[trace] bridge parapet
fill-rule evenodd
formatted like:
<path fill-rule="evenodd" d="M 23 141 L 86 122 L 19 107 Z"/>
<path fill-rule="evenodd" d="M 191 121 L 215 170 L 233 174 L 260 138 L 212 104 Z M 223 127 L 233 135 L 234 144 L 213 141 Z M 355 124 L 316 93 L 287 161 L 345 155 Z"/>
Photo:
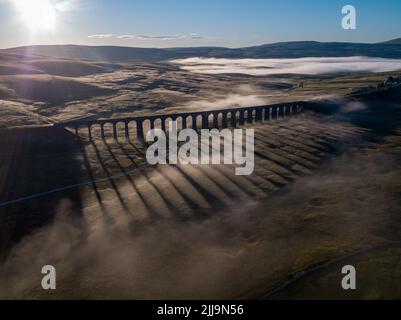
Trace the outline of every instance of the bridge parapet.
<path fill-rule="evenodd" d="M 117 140 L 119 136 L 119 124 L 123 125 L 123 135 L 128 139 L 134 134 L 138 140 L 144 140 L 146 130 L 157 128 L 167 131 L 169 121 L 175 121 L 179 122 L 178 129 L 182 129 L 191 128 L 196 130 L 203 129 L 221 129 L 242 126 L 264 121 L 275 120 L 297 114 L 303 111 L 306 104 L 307 103 L 303 101 L 292 102 L 279 104 L 240 108 L 190 112 L 170 114 L 110 119 L 90 120 L 81 120 L 54 124 L 55 126 L 74 130 L 77 136 L 82 128 L 87 130 L 89 140 L 93 140 L 93 127 L 98 126 L 100 130 L 100 135 L 102 139 L 106 139 L 106 133 L 105 126 L 111 126 L 112 137 Z M 134 133 L 131 130 L 135 127 Z"/>

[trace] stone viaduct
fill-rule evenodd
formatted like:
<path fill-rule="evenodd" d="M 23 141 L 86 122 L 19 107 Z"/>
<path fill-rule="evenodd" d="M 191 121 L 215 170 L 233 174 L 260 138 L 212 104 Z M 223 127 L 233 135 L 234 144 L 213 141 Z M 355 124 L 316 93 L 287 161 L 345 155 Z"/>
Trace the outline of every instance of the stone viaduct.
<path fill-rule="evenodd" d="M 118 140 L 119 132 L 118 126 L 122 124 L 124 129 L 123 133 L 127 139 L 132 135 L 130 128 L 135 124 L 135 132 L 137 140 L 143 140 L 146 134 L 145 130 L 145 126 L 149 129 L 153 129 L 157 127 L 165 131 L 169 121 L 178 121 L 178 129 L 192 128 L 196 130 L 218 128 L 222 129 L 231 127 L 232 128 L 264 121 L 275 120 L 297 114 L 303 111 L 307 102 L 300 101 L 286 103 L 251 107 L 204 111 L 158 115 L 100 120 L 81 120 L 54 124 L 55 127 L 69 129 L 74 131 L 78 135 L 81 129 L 87 130 L 89 140 L 93 140 L 93 128 L 96 126 L 100 127 L 100 134 L 102 139 L 106 139 L 105 126 L 111 125 L 113 138 Z"/>

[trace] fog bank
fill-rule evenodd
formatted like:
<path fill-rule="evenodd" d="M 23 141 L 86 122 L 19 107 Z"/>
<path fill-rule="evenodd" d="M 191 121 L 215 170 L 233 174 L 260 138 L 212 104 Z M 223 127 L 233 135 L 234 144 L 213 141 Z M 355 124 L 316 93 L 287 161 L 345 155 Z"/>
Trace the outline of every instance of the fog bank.
<path fill-rule="evenodd" d="M 233 59 L 203 58 L 195 57 L 186 59 L 174 60 L 172 62 L 180 65 L 183 70 L 199 73 L 208 74 L 245 74 L 258 76 L 282 74 L 298 74 L 313 75 L 339 73 L 379 72 L 384 72 L 395 71 L 401 69 L 401 59 L 390 59 L 366 57 L 350 57 L 328 58 L 320 58 L 316 57 L 292 59 Z"/>

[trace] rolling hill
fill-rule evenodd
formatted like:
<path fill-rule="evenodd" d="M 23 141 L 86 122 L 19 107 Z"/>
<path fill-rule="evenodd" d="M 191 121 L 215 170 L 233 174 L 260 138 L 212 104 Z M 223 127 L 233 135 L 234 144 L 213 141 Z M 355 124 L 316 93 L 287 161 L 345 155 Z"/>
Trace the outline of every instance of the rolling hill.
<path fill-rule="evenodd" d="M 100 61 L 110 63 L 132 61 L 159 62 L 174 59 L 193 57 L 240 58 L 290 58 L 313 57 L 332 57 L 363 56 L 389 58 L 401 58 L 401 38 L 386 42 L 373 44 L 363 43 L 333 42 L 300 41 L 294 42 L 283 42 L 243 48 L 203 47 L 193 47 L 171 48 L 164 49 L 156 48 L 148 48 L 101 46 L 61 45 L 47 46 L 32 46 L 22 47 L 0 50 L 0 54 L 6 54 L 10 56 L 39 57 L 48 57 L 60 59 L 66 59 Z"/>
<path fill-rule="evenodd" d="M 398 39 L 395 39 L 388 41 L 382 43 L 382 44 L 395 45 L 401 45 L 401 38 L 396 38 Z"/>

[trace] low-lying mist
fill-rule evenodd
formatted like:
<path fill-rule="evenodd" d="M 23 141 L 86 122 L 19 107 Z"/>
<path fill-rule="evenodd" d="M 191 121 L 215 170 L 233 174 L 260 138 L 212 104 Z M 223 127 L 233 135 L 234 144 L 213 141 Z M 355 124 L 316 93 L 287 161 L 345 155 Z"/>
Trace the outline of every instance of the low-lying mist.
<path fill-rule="evenodd" d="M 401 69 L 401 59 L 390 59 L 366 57 L 357 57 L 321 58 L 317 57 L 290 59 L 233 59 L 203 58 L 195 57 L 193 58 L 175 60 L 171 62 L 181 65 L 181 69 L 197 73 L 210 74 L 245 74 L 258 76 L 284 74 L 294 74 L 317 75 L 322 74 L 345 73 L 378 72 L 382 72 L 395 71 Z"/>

